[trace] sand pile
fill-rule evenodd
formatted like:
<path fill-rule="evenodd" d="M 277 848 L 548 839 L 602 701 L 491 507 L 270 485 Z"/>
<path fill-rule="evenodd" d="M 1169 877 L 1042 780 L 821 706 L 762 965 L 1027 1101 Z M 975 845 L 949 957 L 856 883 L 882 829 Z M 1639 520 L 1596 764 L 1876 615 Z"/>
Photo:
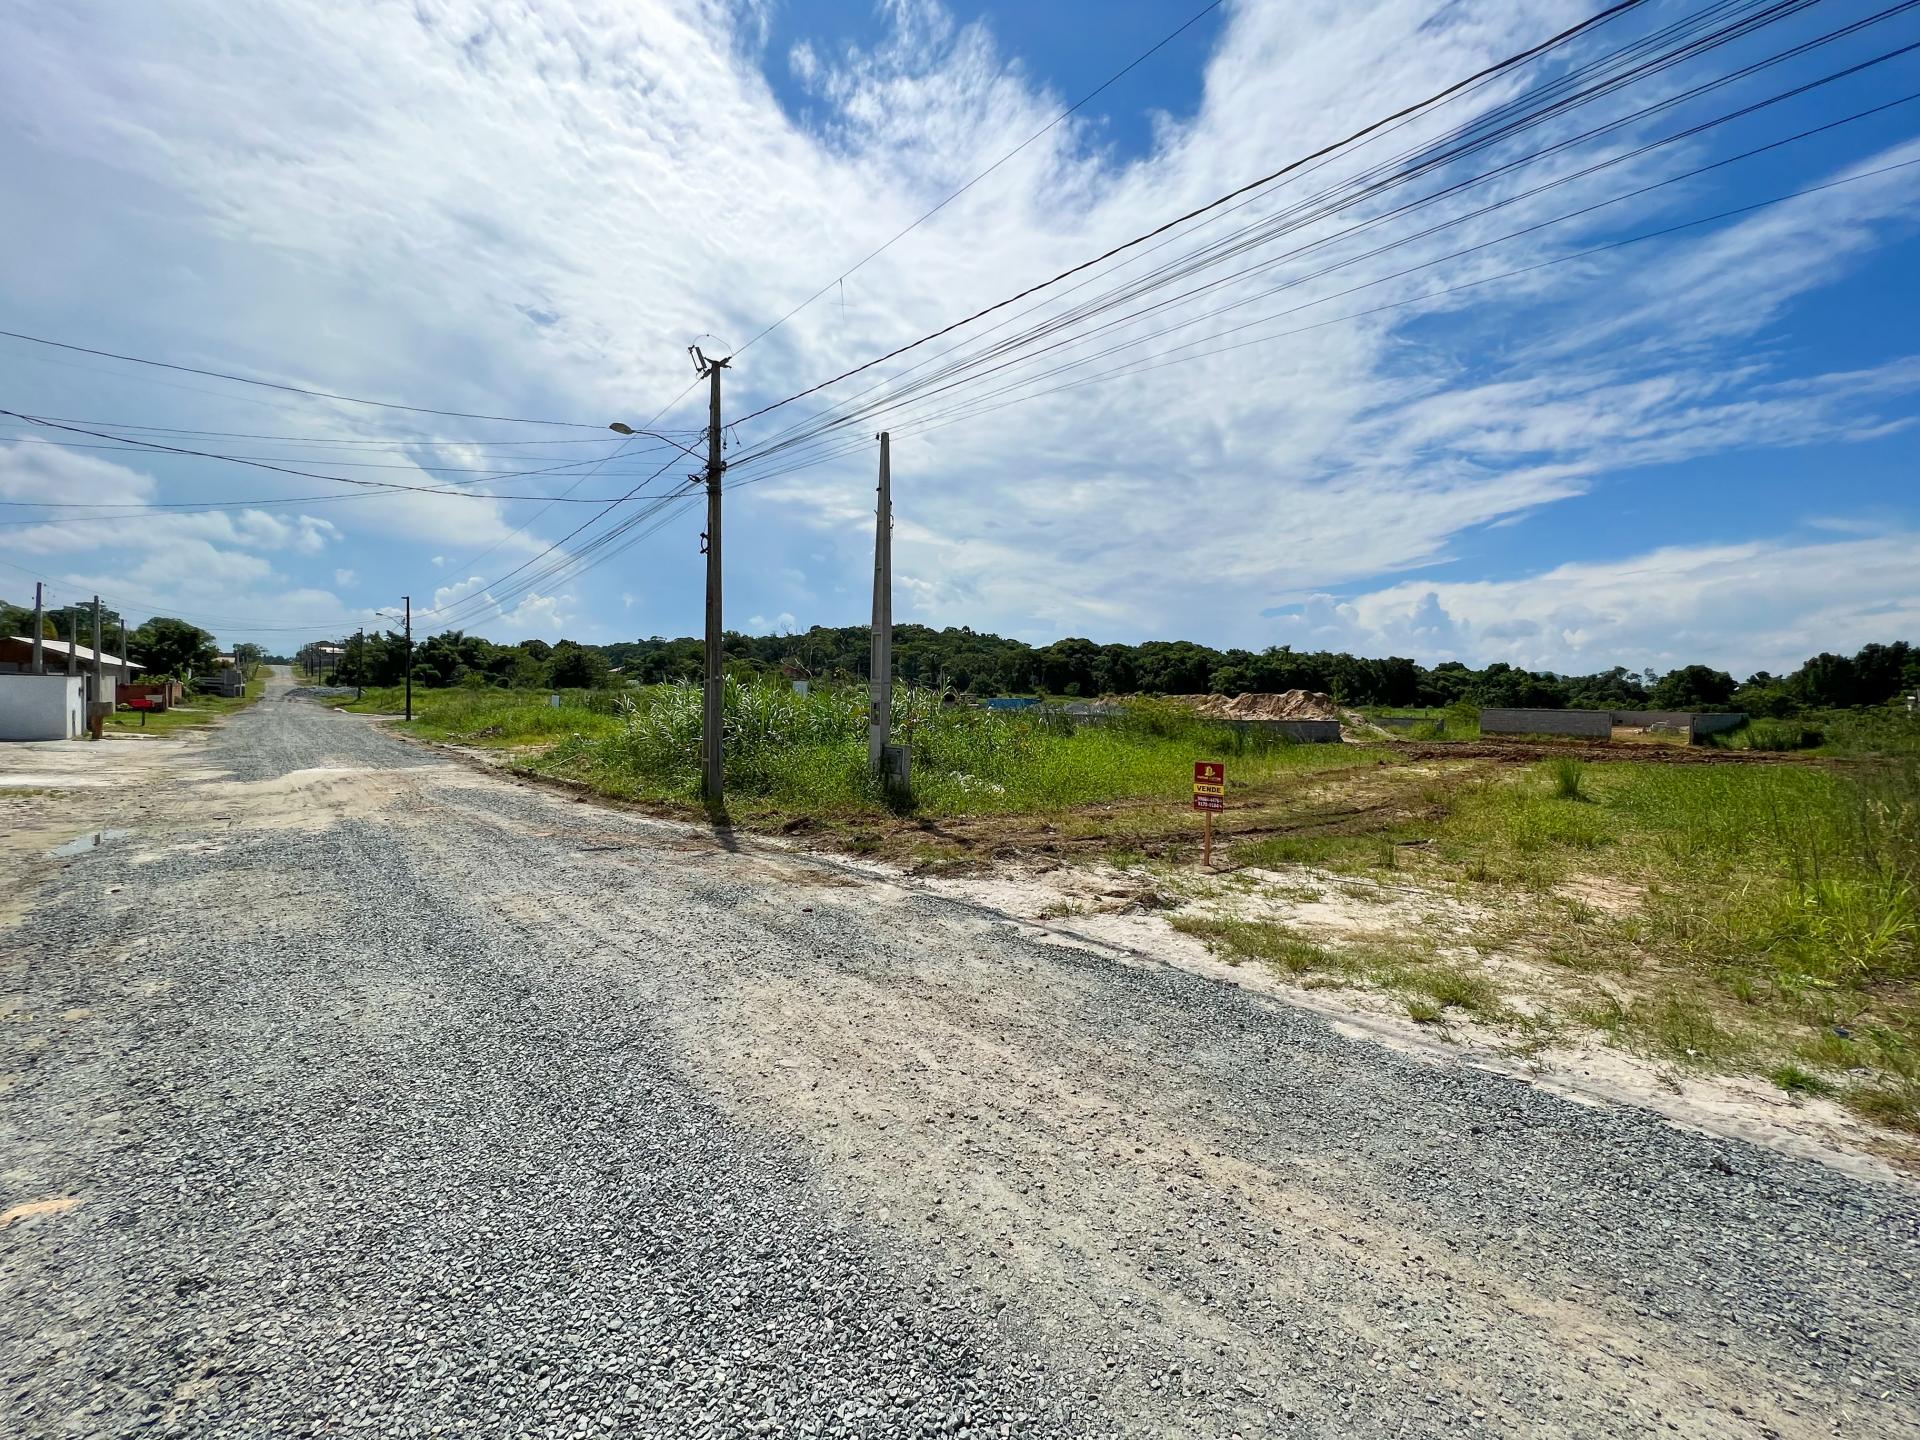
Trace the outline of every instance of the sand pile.
<path fill-rule="evenodd" d="M 1245 692 L 1232 697 L 1217 695 L 1171 697 L 1192 705 L 1199 713 L 1210 718 L 1241 720 L 1343 720 L 1345 716 L 1341 708 L 1325 693 L 1295 689 L 1276 693 Z"/>

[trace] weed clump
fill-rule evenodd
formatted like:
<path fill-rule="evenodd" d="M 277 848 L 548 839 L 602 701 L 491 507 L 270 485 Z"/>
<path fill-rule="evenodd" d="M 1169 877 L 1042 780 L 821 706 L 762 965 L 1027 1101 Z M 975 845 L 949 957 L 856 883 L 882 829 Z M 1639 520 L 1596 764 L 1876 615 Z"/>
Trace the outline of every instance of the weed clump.
<path fill-rule="evenodd" d="M 1583 788 L 1585 766 L 1579 759 L 1563 756 L 1549 761 L 1548 770 L 1556 798 L 1573 801 L 1586 799 Z"/>

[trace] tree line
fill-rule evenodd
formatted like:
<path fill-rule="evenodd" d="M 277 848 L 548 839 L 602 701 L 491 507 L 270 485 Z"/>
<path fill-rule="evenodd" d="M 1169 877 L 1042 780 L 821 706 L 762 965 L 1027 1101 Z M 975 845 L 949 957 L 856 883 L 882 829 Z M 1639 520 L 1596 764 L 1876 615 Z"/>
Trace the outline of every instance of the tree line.
<path fill-rule="evenodd" d="M 1264 692 L 1303 689 L 1323 692 L 1350 706 L 1440 707 L 1463 702 L 1478 706 L 1619 709 L 1740 709 L 1756 715 L 1788 715 L 1807 708 L 1871 706 L 1920 689 L 1920 648 L 1903 641 L 1868 645 L 1851 656 L 1820 653 L 1786 676 L 1760 671 L 1741 680 L 1711 666 L 1692 664 L 1664 672 L 1620 667 L 1580 676 L 1533 671 L 1498 662 L 1476 669 L 1456 660 L 1427 666 L 1405 657 L 1367 657 L 1328 651 L 1217 649 L 1182 640 L 1103 645 L 1078 637 L 1038 647 L 964 627 L 940 629 L 908 624 L 896 626 L 893 645 L 896 674 L 909 683 L 943 686 L 961 692 L 1076 696 Z M 816 627 L 795 636 L 725 636 L 729 671 L 803 675 L 827 679 L 864 679 L 869 649 L 868 626 Z M 652 638 L 597 647 L 626 680 L 639 683 L 700 677 L 704 651 L 698 638 Z"/>
<path fill-rule="evenodd" d="M 1455 705 L 1546 708 L 1742 710 L 1760 716 L 1787 716 L 1809 709 L 1878 705 L 1920 690 L 1920 647 L 1904 641 L 1868 644 L 1852 655 L 1820 653 L 1784 676 L 1760 671 L 1742 679 L 1701 663 L 1661 672 L 1620 667 L 1578 676 L 1530 670 L 1498 662 L 1477 669 L 1455 660 L 1426 666 L 1406 657 L 1369 657 L 1330 651 L 1216 649 L 1185 640 L 1106 645 L 1071 637 L 1040 647 L 969 628 L 895 627 L 894 658 L 900 680 L 975 695 L 1040 693 L 1061 696 L 1321 691 L 1348 705 L 1415 708 Z M 533 639 L 506 646 L 457 630 L 427 635 L 413 645 L 414 684 L 428 688 L 463 685 L 563 690 L 701 678 L 704 643 L 695 637 L 649 638 L 603 645 Z M 776 674 L 830 681 L 865 680 L 869 645 L 868 626 L 813 627 L 801 634 L 754 636 L 730 631 L 725 638 L 728 671 L 743 678 Z M 128 634 L 128 652 L 154 674 L 202 674 L 213 662 L 215 637 L 183 620 L 155 616 Z M 396 686 L 406 675 L 406 641 L 398 631 L 346 636 L 331 682 Z M 69 626 L 90 644 L 91 616 L 49 612 L 49 638 L 64 637 Z M 33 612 L 0 601 L 0 625 L 8 635 L 27 634 Z M 102 631 L 117 643 L 119 615 L 105 612 Z"/>

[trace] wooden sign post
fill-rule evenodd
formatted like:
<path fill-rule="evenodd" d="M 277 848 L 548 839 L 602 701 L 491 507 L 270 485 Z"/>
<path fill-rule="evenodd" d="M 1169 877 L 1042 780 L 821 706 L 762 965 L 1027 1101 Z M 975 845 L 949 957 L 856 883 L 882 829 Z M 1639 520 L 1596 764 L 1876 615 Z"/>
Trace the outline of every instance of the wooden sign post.
<path fill-rule="evenodd" d="M 1195 761 L 1193 776 L 1193 807 L 1203 813 L 1204 825 L 1203 852 L 1203 867 L 1210 868 L 1213 842 L 1214 813 L 1224 810 L 1225 775 L 1224 762 L 1210 761 Z"/>

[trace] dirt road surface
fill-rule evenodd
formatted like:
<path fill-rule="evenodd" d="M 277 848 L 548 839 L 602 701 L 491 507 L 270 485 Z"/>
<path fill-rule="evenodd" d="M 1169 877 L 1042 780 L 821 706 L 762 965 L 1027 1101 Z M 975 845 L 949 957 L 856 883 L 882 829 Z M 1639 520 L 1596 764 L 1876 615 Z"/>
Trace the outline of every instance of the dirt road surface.
<path fill-rule="evenodd" d="M 573 802 L 389 737 L 374 723 L 283 698 L 285 683 L 211 737 L 0 753 L 0 944 L 6 958 L 0 1084 L 0 1411 L 12 1436 L 250 1436 L 1920 1436 L 1920 1206 L 1911 1190 L 1679 1129 L 1638 1110 L 1582 1105 L 1474 1066 L 1399 1054 L 1253 992 L 1166 966 L 1072 949 L 1003 915 L 778 848 Z"/>

